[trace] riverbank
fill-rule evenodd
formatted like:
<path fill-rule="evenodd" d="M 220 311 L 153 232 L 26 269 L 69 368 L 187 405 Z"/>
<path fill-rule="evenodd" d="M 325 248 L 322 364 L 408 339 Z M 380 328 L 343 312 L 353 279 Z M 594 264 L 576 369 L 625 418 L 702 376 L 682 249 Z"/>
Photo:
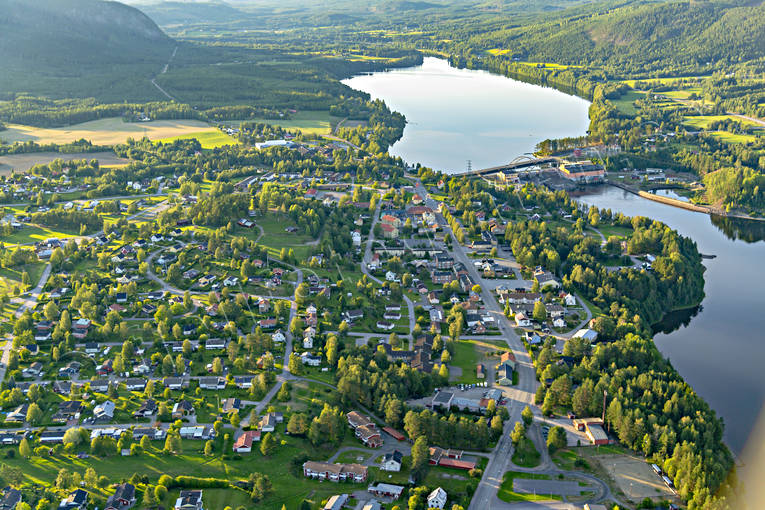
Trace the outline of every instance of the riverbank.
<path fill-rule="evenodd" d="M 765 222 L 765 218 L 761 217 L 755 217 L 726 212 L 722 209 L 706 205 L 695 204 L 688 202 L 635 189 L 622 183 L 607 180 L 606 183 L 610 185 L 624 190 L 628 192 L 646 199 L 672 206 L 696 212 L 707 214 L 712 216 L 716 216 Z"/>

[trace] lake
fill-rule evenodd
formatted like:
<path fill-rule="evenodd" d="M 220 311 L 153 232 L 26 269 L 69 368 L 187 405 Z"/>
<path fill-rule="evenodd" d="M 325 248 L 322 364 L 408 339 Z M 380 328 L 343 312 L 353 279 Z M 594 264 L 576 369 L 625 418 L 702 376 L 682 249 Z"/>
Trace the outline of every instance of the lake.
<path fill-rule="evenodd" d="M 765 269 L 765 222 L 738 221 L 716 218 L 650 201 L 611 187 L 592 188 L 578 198 L 581 202 L 631 215 L 643 215 L 660 220 L 696 241 L 701 252 L 717 258 L 704 260 L 706 297 L 700 308 L 671 313 L 656 328 L 655 343 L 688 382 L 725 419 L 725 440 L 736 453 L 741 452 L 760 414 L 765 396 Z M 405 114 L 409 122 L 400 141 L 390 151 L 410 163 L 419 163 L 448 172 L 464 170 L 469 158 L 474 169 L 505 163 L 522 154 L 532 151 L 536 143 L 544 139 L 585 134 L 588 125 L 587 114 L 588 102 L 551 89 L 527 84 L 481 71 L 453 69 L 442 59 L 426 58 L 422 66 L 355 77 L 344 82 L 384 101 L 393 109 Z M 674 196 L 673 191 L 661 191 L 663 195 Z"/>
<path fill-rule="evenodd" d="M 407 122 L 403 138 L 392 146 L 389 152 L 412 164 L 416 163 L 449 173 L 465 170 L 469 159 L 474 170 L 507 163 L 519 156 L 533 151 L 537 143 L 545 139 L 579 136 L 585 135 L 589 125 L 588 110 L 590 103 L 586 100 L 544 87 L 525 83 L 485 72 L 451 67 L 446 60 L 427 57 L 420 66 L 361 75 L 343 81 L 347 86 L 369 93 L 373 99 L 383 99 L 390 108 L 405 115 Z"/>

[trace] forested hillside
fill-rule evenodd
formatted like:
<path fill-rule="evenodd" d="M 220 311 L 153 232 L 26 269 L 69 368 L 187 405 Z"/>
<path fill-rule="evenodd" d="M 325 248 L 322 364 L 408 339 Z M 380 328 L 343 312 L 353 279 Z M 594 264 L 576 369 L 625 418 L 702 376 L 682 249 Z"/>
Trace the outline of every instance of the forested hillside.
<path fill-rule="evenodd" d="M 172 53 L 175 43 L 149 18 L 139 10 L 119 3 L 97 0 L 0 0 L 0 65 L 4 71 L 0 75 L 0 91 L 6 95 L 11 92 L 26 92 L 57 97 L 81 97 L 83 89 L 92 95 L 115 100 L 160 99 L 161 95 L 150 83 L 151 77 L 160 72 Z"/>
<path fill-rule="evenodd" d="M 710 2 L 672 2 L 643 4 L 636 3 L 614 8 L 606 4 L 591 15 L 577 15 L 576 9 L 568 10 L 567 15 L 550 21 L 543 19 L 535 24 L 514 27 L 510 26 L 479 33 L 457 44 L 467 48 L 478 49 L 500 48 L 507 51 L 506 56 L 538 61 L 585 65 L 603 65 L 621 73 L 673 68 L 688 69 L 725 63 L 731 64 L 762 57 L 765 53 L 765 4 L 753 5 L 749 2 L 735 1 L 714 1 Z"/>

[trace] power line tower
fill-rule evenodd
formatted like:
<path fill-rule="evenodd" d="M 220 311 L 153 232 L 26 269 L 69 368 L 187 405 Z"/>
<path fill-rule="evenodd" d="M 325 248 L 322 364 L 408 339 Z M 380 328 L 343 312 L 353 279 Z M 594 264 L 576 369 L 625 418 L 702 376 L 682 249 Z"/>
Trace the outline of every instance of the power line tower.
<path fill-rule="evenodd" d="M 467 172 L 468 174 L 472 172 L 472 163 L 470 159 L 468 159 L 467 162 Z"/>

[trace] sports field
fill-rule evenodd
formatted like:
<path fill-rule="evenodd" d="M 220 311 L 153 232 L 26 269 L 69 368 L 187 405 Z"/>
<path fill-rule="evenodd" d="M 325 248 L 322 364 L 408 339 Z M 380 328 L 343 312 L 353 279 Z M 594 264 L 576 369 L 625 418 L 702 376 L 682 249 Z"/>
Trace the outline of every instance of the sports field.
<path fill-rule="evenodd" d="M 652 469 L 650 465 L 643 459 L 629 455 L 600 455 L 595 458 L 608 473 L 627 497 L 634 501 L 638 501 L 648 497 L 653 498 L 657 497 L 670 498 L 674 495 L 664 484 L 662 480 Z"/>
<path fill-rule="evenodd" d="M 0 140 L 10 143 L 17 142 L 33 141 L 41 144 L 48 143 L 66 144 L 81 139 L 85 139 L 96 145 L 112 145 L 122 143 L 129 137 L 136 138 L 148 137 L 153 140 L 170 138 L 183 135 L 216 132 L 218 130 L 204 122 L 193 120 L 161 120 L 137 123 L 128 123 L 117 117 L 113 117 L 60 128 L 41 128 L 16 124 L 9 124 L 7 130 L 0 132 Z"/>

